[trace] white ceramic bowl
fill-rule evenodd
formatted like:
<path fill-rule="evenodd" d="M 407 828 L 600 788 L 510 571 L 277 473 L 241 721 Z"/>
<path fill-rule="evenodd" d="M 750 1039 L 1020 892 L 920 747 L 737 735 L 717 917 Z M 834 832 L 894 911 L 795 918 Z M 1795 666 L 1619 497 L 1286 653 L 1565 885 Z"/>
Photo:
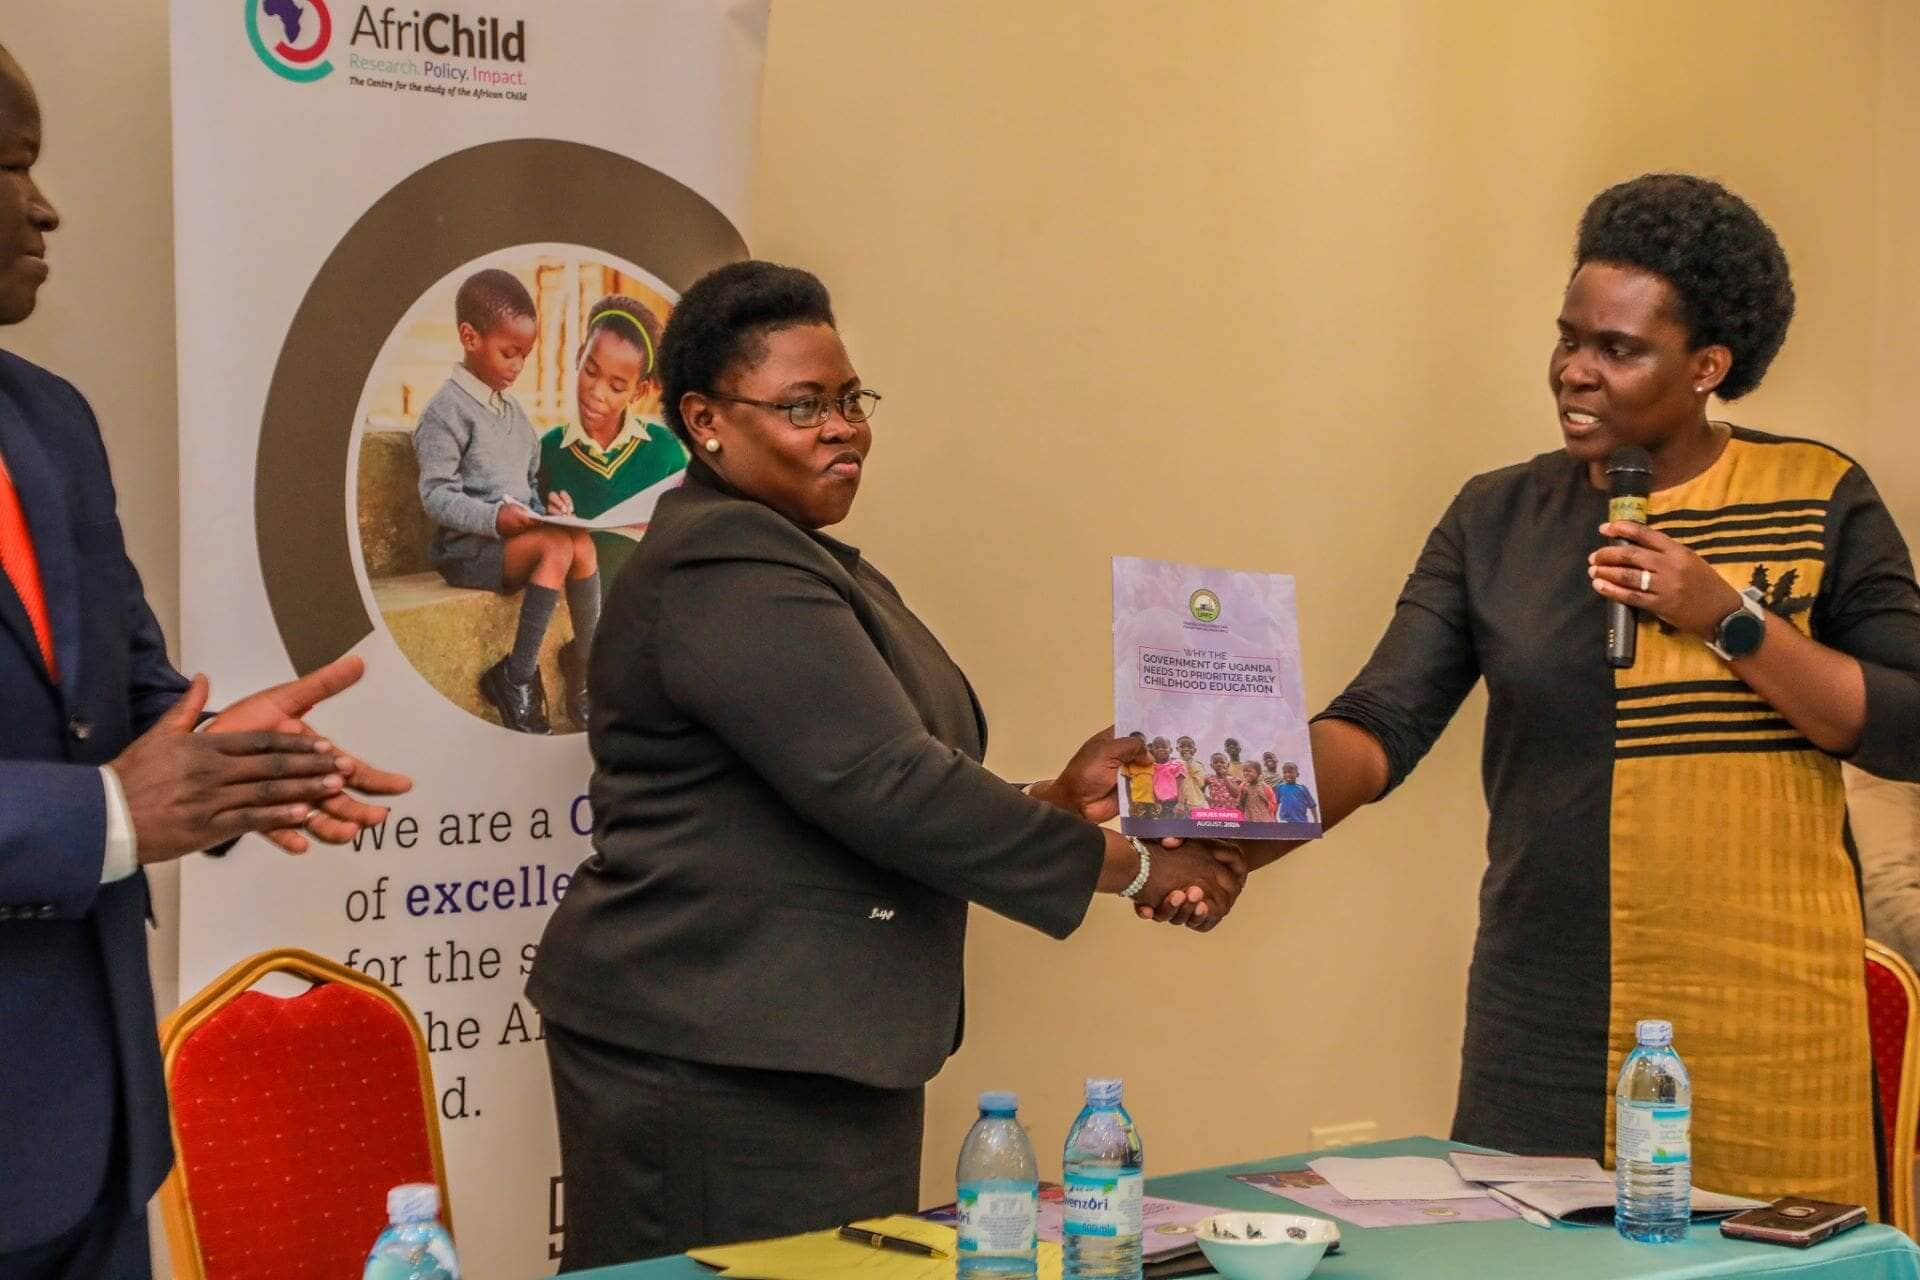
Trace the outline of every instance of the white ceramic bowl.
<path fill-rule="evenodd" d="M 1220 1213 L 1195 1224 L 1195 1236 L 1207 1260 L 1225 1280 L 1305 1280 L 1340 1235 L 1337 1225 L 1324 1219 L 1281 1213 Z"/>

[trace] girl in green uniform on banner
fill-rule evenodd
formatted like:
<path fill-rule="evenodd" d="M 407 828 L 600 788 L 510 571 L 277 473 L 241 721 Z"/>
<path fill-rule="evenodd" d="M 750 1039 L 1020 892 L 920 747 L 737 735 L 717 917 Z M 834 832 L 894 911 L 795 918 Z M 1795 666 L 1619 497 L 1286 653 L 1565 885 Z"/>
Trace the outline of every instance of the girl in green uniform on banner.
<path fill-rule="evenodd" d="M 577 366 L 577 421 L 548 430 L 541 438 L 541 486 L 549 497 L 563 493 L 571 499 L 573 515 L 590 520 L 618 505 L 685 473 L 687 452 L 664 424 L 641 417 L 632 410 L 657 380 L 656 359 L 662 324 L 649 307 L 635 298 L 616 294 L 602 298 L 590 310 Z M 627 561 L 644 524 L 592 531 L 603 583 L 611 584 Z"/>

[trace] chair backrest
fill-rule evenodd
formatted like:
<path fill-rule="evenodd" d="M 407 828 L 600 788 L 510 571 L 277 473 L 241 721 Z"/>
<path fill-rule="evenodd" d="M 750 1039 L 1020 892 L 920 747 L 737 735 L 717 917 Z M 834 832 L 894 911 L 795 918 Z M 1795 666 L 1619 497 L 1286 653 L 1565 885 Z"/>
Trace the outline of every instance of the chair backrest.
<path fill-rule="evenodd" d="M 431 1182 L 441 1187 L 442 1221 L 452 1227 L 426 1042 L 406 1005 L 385 985 L 310 952 L 287 948 L 257 955 L 233 967 L 174 1013 L 161 1028 L 177 1165 L 160 1193 L 177 1280 L 332 1280 L 359 1275 L 369 1247 L 386 1224 L 385 1193 L 399 1183 Z M 314 985 L 285 999 L 250 988 L 273 972 L 292 974 Z"/>
<path fill-rule="evenodd" d="M 1865 963 L 1870 1034 L 1880 1098 L 1887 1177 L 1887 1221 L 1912 1236 L 1914 1228 L 1915 1163 L 1916 1141 L 1920 1139 L 1920 981 L 1903 957 L 1878 942 L 1867 941 Z"/>

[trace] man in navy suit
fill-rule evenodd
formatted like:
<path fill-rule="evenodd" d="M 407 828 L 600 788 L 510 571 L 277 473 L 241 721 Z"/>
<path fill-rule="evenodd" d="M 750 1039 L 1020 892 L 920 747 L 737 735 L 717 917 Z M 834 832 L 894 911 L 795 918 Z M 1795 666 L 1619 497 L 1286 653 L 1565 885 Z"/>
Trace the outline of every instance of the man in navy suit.
<path fill-rule="evenodd" d="M 291 853 L 307 849 L 309 837 L 336 843 L 385 818 L 385 810 L 353 794 L 397 795 L 409 782 L 342 754 L 303 723 L 310 708 L 359 679 L 360 660 L 347 658 L 206 717 L 207 683 L 175 671 L 124 545 L 102 440 L 85 399 L 66 381 L 0 349 L 0 1280 L 137 1280 L 149 1274 L 144 1208 L 171 1165 L 172 1150 L 147 963 L 145 928 L 151 909 L 142 867 L 261 832 Z M 31 176 L 42 134 L 37 99 L 17 63 L 0 47 L 0 325 L 27 319 L 47 274 L 46 237 L 59 220 Z"/>

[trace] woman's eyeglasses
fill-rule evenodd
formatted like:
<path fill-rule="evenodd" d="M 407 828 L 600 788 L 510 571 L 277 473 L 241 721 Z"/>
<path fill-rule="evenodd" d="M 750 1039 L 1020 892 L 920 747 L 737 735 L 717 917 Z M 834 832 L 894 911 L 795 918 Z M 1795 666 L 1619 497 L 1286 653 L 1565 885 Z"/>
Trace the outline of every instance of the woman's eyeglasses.
<path fill-rule="evenodd" d="M 809 429 L 823 426 L 836 408 L 847 423 L 856 424 L 869 420 L 882 396 L 877 392 L 863 388 L 838 397 L 808 396 L 789 402 L 772 402 L 709 391 L 711 398 L 784 412 L 795 427 Z"/>

